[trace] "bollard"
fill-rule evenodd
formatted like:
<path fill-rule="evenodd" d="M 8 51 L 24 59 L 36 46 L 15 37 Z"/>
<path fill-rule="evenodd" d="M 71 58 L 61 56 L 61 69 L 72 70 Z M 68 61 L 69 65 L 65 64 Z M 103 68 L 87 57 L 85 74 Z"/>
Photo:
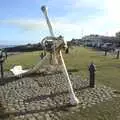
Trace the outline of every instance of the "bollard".
<path fill-rule="evenodd" d="M 1 49 L 0 52 L 0 66 L 1 78 L 2 82 L 4 78 L 4 71 L 3 64 L 5 60 L 6 58 L 7 60 L 7 52 L 4 51 L 4 49 Z"/>
<path fill-rule="evenodd" d="M 105 50 L 105 56 L 107 56 L 107 50 Z"/>
<path fill-rule="evenodd" d="M 91 88 L 94 88 L 95 84 L 95 73 L 96 69 L 94 64 L 92 62 L 89 67 L 90 79 L 90 80 L 89 84 Z"/>
<path fill-rule="evenodd" d="M 8 55 L 6 50 L 5 53 L 5 57 L 7 60 Z"/>
<path fill-rule="evenodd" d="M 0 64 L 1 76 L 1 80 L 3 80 L 4 76 L 3 64 L 4 60 L 2 59 L 0 59 Z"/>
<path fill-rule="evenodd" d="M 120 51 L 118 49 L 117 56 L 116 58 L 119 59 L 119 55 Z"/>
<path fill-rule="evenodd" d="M 43 51 L 40 56 L 41 58 L 42 60 L 44 56 Z"/>
<path fill-rule="evenodd" d="M 65 53 L 66 54 L 70 53 L 69 52 L 69 48 L 66 48 Z"/>

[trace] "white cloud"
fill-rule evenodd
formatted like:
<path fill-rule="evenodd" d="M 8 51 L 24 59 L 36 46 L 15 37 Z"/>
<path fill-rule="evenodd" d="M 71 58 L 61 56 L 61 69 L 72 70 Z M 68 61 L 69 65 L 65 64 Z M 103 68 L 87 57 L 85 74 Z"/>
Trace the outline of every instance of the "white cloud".
<path fill-rule="evenodd" d="M 104 0 L 99 0 L 101 1 L 95 0 L 71 0 L 73 3 L 73 8 L 78 8 L 83 7 L 88 8 L 86 7 L 95 8 L 103 9 L 103 5 L 102 7 Z"/>
<path fill-rule="evenodd" d="M 120 13 L 119 15 L 120 7 L 120 1 L 118 0 L 105 0 L 105 8 L 104 8 L 106 13 L 110 19 L 110 20 L 114 22 L 114 21 L 118 23 L 119 23 L 120 19 Z"/>
<path fill-rule="evenodd" d="M 33 30 L 38 29 L 39 29 L 41 26 L 43 30 L 44 26 L 45 26 L 45 22 L 43 21 L 31 19 L 21 19 L 19 20 L 0 20 L 0 24 L 8 24 L 13 25 L 27 29 L 31 29 L 29 30 L 35 29 Z"/>

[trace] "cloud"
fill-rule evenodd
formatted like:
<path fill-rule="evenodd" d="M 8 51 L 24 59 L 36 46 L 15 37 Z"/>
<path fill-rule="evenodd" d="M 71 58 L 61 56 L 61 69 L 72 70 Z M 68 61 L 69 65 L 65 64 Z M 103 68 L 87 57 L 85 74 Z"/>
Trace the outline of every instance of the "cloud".
<path fill-rule="evenodd" d="M 104 25 L 104 21 L 101 21 L 97 18 L 90 20 L 86 23 L 87 22 L 75 22 L 75 24 L 73 20 L 73 22 L 68 20 L 65 17 L 64 19 L 56 18 L 56 20 L 52 20 L 52 23 L 53 29 L 57 35 L 62 34 L 67 38 L 69 39 L 73 37 L 71 36 L 76 37 L 81 37 L 81 32 L 84 28 L 84 34 L 88 34 L 96 32 L 100 29 L 103 23 Z M 31 19 L 27 20 L 4 20 L 2 21 L 1 19 L 0 23 L 8 24 L 9 25 L 13 25 L 25 30 L 30 31 L 30 30 L 35 31 L 37 30 L 42 31 L 48 31 L 48 30 L 45 20 L 34 20 Z M 94 24 L 94 28 L 93 26 Z"/>
<path fill-rule="evenodd" d="M 105 5 L 104 9 L 106 13 L 106 14 L 110 19 L 112 21 L 119 22 L 120 21 L 120 17 L 119 10 L 120 12 L 120 8 L 119 4 L 120 6 L 120 1 L 118 0 L 113 0 L 115 1 L 111 0 L 105 0 Z"/>
<path fill-rule="evenodd" d="M 41 27 L 44 28 L 45 24 L 44 21 L 37 20 L 31 19 L 20 19 L 18 20 L 0 20 L 0 24 L 5 24 L 17 26 L 22 28 L 26 29 L 30 30 L 28 29 L 32 30 L 33 28 L 33 30 L 38 29 Z"/>
<path fill-rule="evenodd" d="M 120 6 L 120 1 L 118 0 L 100 0 L 102 1 L 94 0 L 51 0 L 46 3 L 46 5 L 51 6 L 49 7 L 56 10 L 57 9 L 61 10 L 63 8 L 69 11 L 67 13 L 63 18 L 62 16 L 58 17 L 51 18 L 54 32 L 55 30 L 56 35 L 62 34 L 64 35 L 66 39 L 70 39 L 73 37 L 77 37 L 77 38 L 81 37 L 82 33 L 82 30 L 84 35 L 96 33 L 94 34 L 101 34 L 114 35 L 115 33 L 116 32 L 120 30 L 120 15 L 119 13 L 120 9 L 119 4 Z M 26 30 L 30 30 L 45 31 L 43 32 L 48 31 L 48 29 L 46 23 L 44 19 L 24 19 L 20 18 L 22 19 L 6 20 L 0 20 L 0 24 L 7 24 L 17 26 L 22 29 Z M 100 9 L 101 12 L 102 10 L 102 14 L 96 14 L 94 13 L 92 14 L 87 11 L 89 15 L 89 17 L 87 16 L 78 16 L 78 13 L 82 10 L 80 9 L 84 10 L 83 13 L 88 9 L 86 8 L 93 8 L 93 10 Z M 82 17 L 84 17 L 84 20 L 82 20 Z M 74 21 L 73 19 L 74 17 Z"/>
<path fill-rule="evenodd" d="M 60 19 L 62 18 L 56 18 L 56 20 L 51 20 L 52 22 L 53 29 L 56 35 L 60 35 L 60 34 L 64 35 L 66 39 L 72 39 L 72 37 L 75 37 L 80 38 L 82 34 L 82 30 L 84 33 L 84 35 L 93 33 L 98 34 L 96 33 L 104 34 L 105 24 L 107 22 L 107 18 L 106 21 L 104 18 L 106 17 L 98 17 L 100 18 L 95 18 L 91 19 L 86 22 L 87 21 L 79 22 L 79 21 L 74 23 L 74 21 L 70 21 L 65 18 L 63 19 L 64 18 Z M 1 19 L 0 23 L 2 24 L 5 23 L 3 24 L 13 25 L 19 27 L 19 28 L 24 30 L 27 31 L 36 31 L 36 30 L 41 32 L 44 31 L 44 32 L 48 31 L 48 28 L 46 24 L 45 20 L 41 19 L 41 20 L 30 19 L 32 20 L 28 19 L 29 20 L 22 19 L 24 20 L 4 20 L 2 21 Z"/>
<path fill-rule="evenodd" d="M 82 7 L 86 8 L 90 8 L 88 7 L 92 8 L 96 8 L 103 9 L 102 3 L 103 5 L 104 0 L 99 1 L 95 0 L 71 0 L 73 3 L 73 8 L 84 8 Z"/>
<path fill-rule="evenodd" d="M 30 19 L 32 20 L 28 19 L 29 20 L 25 19 L 27 20 L 23 19 L 25 20 L 0 20 L 0 24 L 4 24 L 13 25 L 25 30 L 34 30 L 32 31 L 37 30 L 41 31 L 44 30 L 48 31 L 48 26 L 46 25 L 46 21 L 44 20 L 36 20 Z M 76 24 L 70 23 L 69 21 L 65 20 L 62 19 L 58 20 L 60 18 L 57 18 L 57 20 L 53 20 L 52 23 L 52 25 L 55 32 L 56 30 L 57 35 L 59 33 L 64 33 L 62 32 L 68 33 L 66 32 L 70 33 L 69 32 L 77 31 L 79 28 L 80 27 Z"/>

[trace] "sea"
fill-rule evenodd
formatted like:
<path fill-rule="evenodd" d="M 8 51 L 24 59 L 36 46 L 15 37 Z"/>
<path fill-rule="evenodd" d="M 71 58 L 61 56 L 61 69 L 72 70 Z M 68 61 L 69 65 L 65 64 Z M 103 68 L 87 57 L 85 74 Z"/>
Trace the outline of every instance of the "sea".
<path fill-rule="evenodd" d="M 17 45 L 0 45 L 0 50 L 2 48 L 6 48 L 15 47 Z"/>

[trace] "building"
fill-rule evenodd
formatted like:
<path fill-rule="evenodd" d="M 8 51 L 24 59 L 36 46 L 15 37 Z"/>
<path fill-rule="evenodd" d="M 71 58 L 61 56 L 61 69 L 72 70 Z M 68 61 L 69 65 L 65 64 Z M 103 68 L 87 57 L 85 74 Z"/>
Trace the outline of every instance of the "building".
<path fill-rule="evenodd" d="M 71 42 L 72 45 L 79 46 L 85 42 L 81 39 L 72 39 Z"/>
<path fill-rule="evenodd" d="M 117 42 L 116 39 L 116 37 L 103 36 L 97 35 L 87 35 L 89 36 L 85 36 L 82 38 L 84 42 L 84 45 L 94 47 L 100 47 L 105 43 L 112 43 L 112 44 L 116 42 Z"/>

